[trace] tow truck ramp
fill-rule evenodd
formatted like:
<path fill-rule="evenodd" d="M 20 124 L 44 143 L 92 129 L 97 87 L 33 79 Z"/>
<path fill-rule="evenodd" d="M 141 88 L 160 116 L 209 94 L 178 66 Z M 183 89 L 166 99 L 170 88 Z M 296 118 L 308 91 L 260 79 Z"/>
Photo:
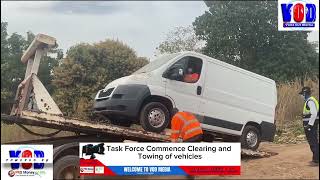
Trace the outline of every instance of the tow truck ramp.
<path fill-rule="evenodd" d="M 71 119 L 65 118 L 61 116 L 53 115 L 45 113 L 41 113 L 28 111 L 22 111 L 20 116 L 1 115 L 1 119 L 5 122 L 10 124 L 15 123 L 26 125 L 36 126 L 66 131 L 74 132 L 78 134 L 93 134 L 106 136 L 109 135 L 115 137 L 119 137 L 119 139 L 124 139 L 143 142 L 164 142 L 168 141 L 168 136 L 166 135 L 150 132 L 138 129 L 123 127 L 110 124 L 94 122 L 95 121 L 87 121 L 75 119 Z"/>
<path fill-rule="evenodd" d="M 54 115 L 43 113 L 34 112 L 28 111 L 22 111 L 21 116 L 15 116 L 2 114 L 1 119 L 4 123 L 11 124 L 20 124 L 34 126 L 42 127 L 64 131 L 74 132 L 77 134 L 81 134 L 92 135 L 97 135 L 97 140 L 99 136 L 107 137 L 111 137 L 108 140 L 119 142 L 127 141 L 132 142 L 169 142 L 169 131 L 165 134 L 161 134 L 145 131 L 141 129 L 126 127 L 118 126 L 110 124 L 86 121 L 75 119 L 70 119 Z M 273 154 L 269 152 L 259 151 L 254 151 L 246 149 L 242 149 L 241 154 L 244 157 L 259 158 L 272 156 Z M 62 137 L 66 139 L 70 139 L 70 137 Z M 60 137 L 56 139 L 63 139 Z M 79 136 L 80 138 L 85 136 Z M 35 143 L 38 141 L 32 141 Z M 49 140 L 52 141 L 52 138 Z M 73 138 L 76 139 L 76 137 Z"/>

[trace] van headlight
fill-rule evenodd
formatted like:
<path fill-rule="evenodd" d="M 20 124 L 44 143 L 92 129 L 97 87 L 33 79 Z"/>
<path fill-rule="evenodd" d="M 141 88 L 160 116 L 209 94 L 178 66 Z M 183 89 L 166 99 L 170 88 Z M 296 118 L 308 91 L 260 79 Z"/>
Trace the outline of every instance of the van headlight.
<path fill-rule="evenodd" d="M 114 88 L 104 89 L 99 90 L 95 98 L 96 99 L 102 99 L 109 98 L 113 92 L 115 88 L 116 87 L 112 87 Z"/>

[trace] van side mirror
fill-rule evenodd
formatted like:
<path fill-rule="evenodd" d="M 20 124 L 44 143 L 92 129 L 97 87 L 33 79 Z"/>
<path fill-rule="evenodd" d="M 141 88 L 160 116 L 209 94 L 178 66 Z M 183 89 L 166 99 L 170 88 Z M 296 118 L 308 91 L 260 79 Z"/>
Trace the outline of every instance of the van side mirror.
<path fill-rule="evenodd" d="M 173 80 L 177 80 L 179 81 L 183 79 L 184 71 L 183 73 L 183 68 L 179 66 L 173 66 L 171 67 L 164 73 L 163 77 Z"/>

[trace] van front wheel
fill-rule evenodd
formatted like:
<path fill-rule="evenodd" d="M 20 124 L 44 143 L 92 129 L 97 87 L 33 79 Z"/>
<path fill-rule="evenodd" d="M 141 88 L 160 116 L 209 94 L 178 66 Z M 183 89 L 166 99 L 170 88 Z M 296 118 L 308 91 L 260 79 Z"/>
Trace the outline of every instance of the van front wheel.
<path fill-rule="evenodd" d="M 162 132 L 168 125 L 170 120 L 170 116 L 169 111 L 166 106 L 159 102 L 149 102 L 151 103 L 147 103 L 142 109 L 140 115 L 140 123 L 144 130 L 155 132 Z"/>
<path fill-rule="evenodd" d="M 258 148 L 261 141 L 261 137 L 259 129 L 257 127 L 249 125 L 246 125 L 244 129 L 240 139 L 242 148 L 248 149 L 255 150 Z"/>

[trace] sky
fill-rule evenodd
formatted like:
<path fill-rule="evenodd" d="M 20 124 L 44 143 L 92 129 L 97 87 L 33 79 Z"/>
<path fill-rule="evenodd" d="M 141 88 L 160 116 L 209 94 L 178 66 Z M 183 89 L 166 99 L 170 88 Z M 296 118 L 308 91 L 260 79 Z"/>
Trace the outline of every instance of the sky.
<path fill-rule="evenodd" d="M 1 21 L 8 21 L 8 34 L 15 32 L 26 36 L 26 32 L 30 30 L 35 34 L 41 33 L 49 35 L 56 38 L 60 48 L 64 49 L 64 52 L 72 46 L 82 42 L 91 43 L 98 42 L 107 39 L 117 39 L 127 44 L 136 51 L 138 56 L 142 56 L 153 59 L 156 51 L 156 47 L 164 40 L 168 32 L 178 26 L 186 26 L 191 25 L 195 18 L 203 14 L 208 9 L 203 1 L 138 1 L 134 2 L 124 1 L 95 1 L 91 2 L 81 1 L 76 2 L 60 1 L 13 1 L 7 2 L 1 1 Z M 313 32 L 308 37 L 310 41 L 319 41 L 319 32 Z"/>

